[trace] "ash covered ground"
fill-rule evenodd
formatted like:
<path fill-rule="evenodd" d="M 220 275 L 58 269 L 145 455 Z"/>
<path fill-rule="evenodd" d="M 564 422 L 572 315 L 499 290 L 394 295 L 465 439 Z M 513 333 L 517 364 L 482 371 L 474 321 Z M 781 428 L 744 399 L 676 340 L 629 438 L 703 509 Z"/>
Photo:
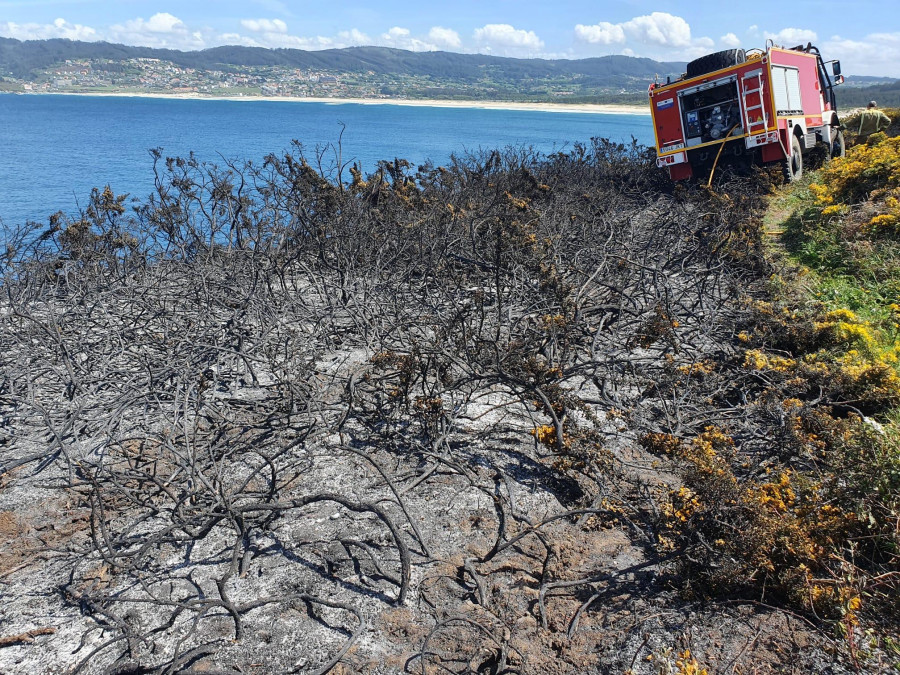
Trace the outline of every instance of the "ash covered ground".
<path fill-rule="evenodd" d="M 759 378 L 742 369 L 737 334 L 749 319 L 748 302 L 767 273 L 748 222 L 758 204 L 758 187 L 744 179 L 716 193 L 670 186 L 643 149 L 596 141 L 567 155 L 539 159 L 520 149 L 461 159 L 445 167 L 410 167 L 400 160 L 346 181 L 295 154 L 241 167 L 157 158 L 157 193 L 141 205 L 97 190 L 84 214 L 10 235 L 0 305 L 0 530 L 0 672 L 12 673 L 666 673 L 699 663 L 714 673 L 846 672 L 839 649 L 809 618 L 757 596 L 708 596 L 680 571 L 692 548 L 666 536 L 667 496 L 680 485 L 678 463 L 641 443 L 648 433 L 695 436 L 712 425 L 728 425 L 748 466 L 761 463 L 775 441 L 770 412 L 754 396 Z"/>

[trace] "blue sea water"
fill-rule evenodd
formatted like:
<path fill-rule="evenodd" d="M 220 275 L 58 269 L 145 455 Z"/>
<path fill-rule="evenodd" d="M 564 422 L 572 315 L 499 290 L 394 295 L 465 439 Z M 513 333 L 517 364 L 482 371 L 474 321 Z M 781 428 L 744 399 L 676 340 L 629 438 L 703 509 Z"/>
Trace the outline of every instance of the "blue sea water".
<path fill-rule="evenodd" d="M 118 194 L 126 193 L 143 200 L 154 188 L 150 148 L 162 148 L 165 156 L 187 156 L 192 150 L 199 160 L 222 164 L 224 159 L 259 162 L 269 153 L 281 154 L 290 149 L 293 138 L 301 142 L 308 157 L 314 157 L 316 149 L 338 141 L 343 124 L 342 161 L 358 161 L 364 172 L 373 170 L 380 159 L 404 158 L 416 165 L 429 159 L 439 165 L 453 154 L 527 145 L 542 153 L 572 150 L 574 142 L 587 142 L 593 137 L 604 137 L 614 141 L 653 144 L 650 116 L 384 105 L 338 104 L 307 102 L 238 101 L 38 95 L 0 95 L 0 219 L 8 226 L 31 220 L 45 223 L 50 214 L 61 210 L 72 215 L 86 202 L 92 188 L 108 185 Z"/>

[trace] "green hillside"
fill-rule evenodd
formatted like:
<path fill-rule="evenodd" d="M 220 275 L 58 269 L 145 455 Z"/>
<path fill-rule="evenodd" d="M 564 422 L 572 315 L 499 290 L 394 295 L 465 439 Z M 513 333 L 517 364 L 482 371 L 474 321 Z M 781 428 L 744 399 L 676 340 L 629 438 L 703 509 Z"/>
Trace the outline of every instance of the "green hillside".
<path fill-rule="evenodd" d="M 590 82 L 612 84 L 627 82 L 630 78 L 651 79 L 658 74 L 662 76 L 681 72 L 685 64 L 678 62 L 663 63 L 644 58 L 613 56 L 574 60 L 515 59 L 477 54 L 462 54 L 446 52 L 416 52 L 380 47 L 359 47 L 313 51 L 226 46 L 188 52 L 113 44 L 78 42 L 60 39 L 24 42 L 0 37 L 0 74 L 26 79 L 35 71 L 69 60 L 86 59 L 122 60 L 136 58 L 154 58 L 171 62 L 179 66 L 200 69 L 220 69 L 224 67 L 252 67 L 281 66 L 303 69 L 315 69 L 357 73 L 373 71 L 377 74 L 399 74 L 464 80 L 481 78 L 486 70 L 491 70 L 504 79 L 514 80 L 558 76 L 587 78 Z"/>
<path fill-rule="evenodd" d="M 835 90 L 839 107 L 843 109 L 859 107 L 864 107 L 869 101 L 874 100 L 881 106 L 900 107 L 900 79 L 892 82 L 865 87 L 840 87 Z"/>

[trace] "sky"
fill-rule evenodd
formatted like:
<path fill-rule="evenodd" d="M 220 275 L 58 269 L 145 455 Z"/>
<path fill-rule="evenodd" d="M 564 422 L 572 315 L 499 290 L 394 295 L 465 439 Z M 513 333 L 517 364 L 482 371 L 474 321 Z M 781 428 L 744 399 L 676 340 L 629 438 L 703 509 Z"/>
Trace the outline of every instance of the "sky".
<path fill-rule="evenodd" d="M 183 0 L 0 0 L 0 36 L 23 40 L 57 38 L 193 50 L 225 45 L 298 48 L 310 50 L 368 45 L 378 45 L 418 51 L 439 50 L 502 56 L 570 59 L 619 54 L 683 62 L 714 51 L 736 47 L 764 48 L 768 39 L 786 47 L 812 41 L 827 59 L 841 59 L 844 74 L 900 77 L 900 10 L 891 0 L 843 2 L 832 0 L 756 0 L 749 2 L 698 0 L 691 2 L 629 0 L 607 1 L 452 0 L 448 2 L 403 0 Z"/>

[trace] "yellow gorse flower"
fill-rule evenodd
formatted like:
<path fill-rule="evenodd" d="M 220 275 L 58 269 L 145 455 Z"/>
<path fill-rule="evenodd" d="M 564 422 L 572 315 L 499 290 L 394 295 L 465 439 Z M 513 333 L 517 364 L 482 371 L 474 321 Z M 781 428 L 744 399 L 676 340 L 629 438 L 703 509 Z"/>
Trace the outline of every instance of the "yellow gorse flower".
<path fill-rule="evenodd" d="M 895 232 L 900 224 L 900 137 L 882 139 L 871 144 L 858 145 L 848 150 L 846 157 L 833 161 L 821 171 L 819 181 L 809 186 L 824 217 L 844 212 L 850 206 L 871 196 L 879 211 L 869 220 L 868 225 L 873 231 L 888 230 Z"/>

